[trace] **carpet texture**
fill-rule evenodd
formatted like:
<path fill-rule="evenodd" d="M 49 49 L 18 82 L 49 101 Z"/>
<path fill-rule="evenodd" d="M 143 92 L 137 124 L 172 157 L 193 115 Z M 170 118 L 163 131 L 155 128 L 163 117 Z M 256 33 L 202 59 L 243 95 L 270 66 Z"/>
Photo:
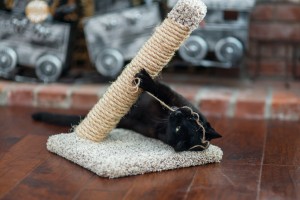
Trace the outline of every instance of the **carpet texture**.
<path fill-rule="evenodd" d="M 145 137 L 132 131 L 121 129 L 114 129 L 109 135 L 106 140 L 98 143 L 78 137 L 75 133 L 61 134 L 50 136 L 47 142 L 47 149 L 52 152 L 57 154 L 93 172 L 102 177 L 114 178 L 160 171 L 212 163 L 221 161 L 223 153 L 219 147 L 212 145 L 206 150 L 201 152 L 193 152 L 189 151 L 177 153 L 169 146 L 158 140 Z"/>

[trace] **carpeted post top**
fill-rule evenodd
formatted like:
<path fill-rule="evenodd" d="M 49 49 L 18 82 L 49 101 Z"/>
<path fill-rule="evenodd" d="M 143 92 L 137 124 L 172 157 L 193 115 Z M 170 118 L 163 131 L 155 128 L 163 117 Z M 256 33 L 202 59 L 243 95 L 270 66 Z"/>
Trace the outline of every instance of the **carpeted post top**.
<path fill-rule="evenodd" d="M 190 29 L 191 31 L 197 28 L 205 16 L 207 11 L 207 8 L 205 4 L 200 0 L 179 0 L 174 7 L 170 12 L 167 17 Z"/>

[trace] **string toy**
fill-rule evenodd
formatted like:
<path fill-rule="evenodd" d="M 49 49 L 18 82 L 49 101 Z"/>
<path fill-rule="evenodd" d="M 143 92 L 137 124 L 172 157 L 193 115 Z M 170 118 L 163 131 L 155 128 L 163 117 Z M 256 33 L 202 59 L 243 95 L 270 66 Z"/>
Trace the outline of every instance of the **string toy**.
<path fill-rule="evenodd" d="M 191 108 L 187 106 L 184 106 L 180 108 L 185 108 L 189 110 L 190 110 L 191 114 L 196 117 L 195 121 L 200 128 L 202 128 L 203 134 L 202 138 L 201 139 L 201 143 L 204 144 L 205 144 L 205 146 L 201 145 L 195 145 L 189 148 L 189 150 L 192 150 L 199 147 L 203 149 L 203 150 L 208 148 L 210 144 L 210 142 L 206 140 L 205 136 L 206 132 L 204 127 L 200 121 L 200 119 L 199 114 L 193 111 L 192 108 Z M 155 99 L 163 106 L 172 112 L 174 112 L 178 109 L 174 109 L 168 105 L 163 101 L 151 93 L 147 91 L 145 92 L 150 96 Z M 138 92 L 138 89 L 141 82 L 141 79 L 139 78 L 135 78 L 134 81 L 135 86 L 133 92 Z"/>
<path fill-rule="evenodd" d="M 195 150 L 195 148 L 201 148 L 205 151 L 186 151 L 177 153 L 168 145 L 156 140 L 142 136 L 142 135 L 126 129 L 114 129 L 122 117 L 127 113 L 143 91 L 133 83 L 136 75 L 144 68 L 152 78 L 156 77 L 173 56 L 175 52 L 194 29 L 198 27 L 206 12 L 206 6 L 199 0 L 179 0 L 168 16 L 159 27 L 157 27 L 152 36 L 144 45 L 137 54 L 135 58 L 126 66 L 122 73 L 90 111 L 87 116 L 75 129 L 73 133 L 63 133 L 51 136 L 47 141 L 47 149 L 52 152 L 77 164 L 93 172 L 102 177 L 114 178 L 134 175 L 193 166 L 201 165 L 218 162 L 222 160 L 223 152 L 220 148 L 206 141 L 205 134 L 205 129 L 200 122 L 200 116 L 187 106 L 186 109 L 190 109 L 193 116 L 204 134 L 200 137 L 202 144 L 191 147 L 190 150 Z M 171 111 L 175 109 L 165 104 Z"/>
<path fill-rule="evenodd" d="M 196 117 L 195 121 L 200 128 L 202 129 L 203 133 L 203 135 L 201 139 L 201 143 L 205 144 L 205 146 L 201 145 L 195 145 L 189 148 L 189 150 L 192 150 L 199 147 L 203 149 L 203 150 L 208 148 L 210 144 L 210 142 L 205 139 L 205 136 L 206 132 L 204 127 L 200 121 L 200 119 L 199 114 L 193 111 L 192 108 L 191 108 L 187 106 L 184 106 L 180 108 L 185 108 L 189 110 L 190 110 L 191 114 L 195 117 Z M 177 109 L 173 109 L 172 107 L 168 105 L 163 101 L 151 93 L 147 91 L 145 91 L 147 94 L 156 100 L 163 106 L 167 109 L 171 111 L 171 112 L 175 112 L 178 108 Z M 136 77 L 133 82 L 134 86 L 132 91 L 128 91 L 134 93 L 139 91 L 139 86 L 141 82 L 141 79 Z"/>
<path fill-rule="evenodd" d="M 139 51 L 136 56 L 125 68 L 116 81 L 112 83 L 101 99 L 95 104 L 86 117 L 75 129 L 75 133 L 79 136 L 96 142 L 103 140 L 116 126 L 124 115 L 130 110 L 131 106 L 135 103 L 142 91 L 140 89 L 135 93 L 127 92 L 134 87 L 133 82 L 135 75 L 143 69 L 145 69 L 154 79 L 167 64 L 173 56 L 175 52 L 190 34 L 193 30 L 197 28 L 206 14 L 207 10 L 205 4 L 199 0 L 179 0 L 159 27 L 157 27 L 150 39 L 149 39 Z"/>

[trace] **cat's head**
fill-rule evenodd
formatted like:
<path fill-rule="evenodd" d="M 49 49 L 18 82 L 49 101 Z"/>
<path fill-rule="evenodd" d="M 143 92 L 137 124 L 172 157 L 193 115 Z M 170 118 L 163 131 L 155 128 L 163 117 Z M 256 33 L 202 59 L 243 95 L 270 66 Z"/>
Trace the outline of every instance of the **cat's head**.
<path fill-rule="evenodd" d="M 184 151 L 188 150 L 193 151 L 201 151 L 209 147 L 209 142 L 213 139 L 223 137 L 218 133 L 211 127 L 210 123 L 203 119 L 203 120 L 200 119 L 198 114 L 194 112 L 188 107 L 182 107 L 180 108 L 176 108 L 170 113 L 168 121 L 167 134 L 167 138 L 168 144 L 172 146 L 176 151 Z M 205 135 L 204 133 L 205 128 Z"/>

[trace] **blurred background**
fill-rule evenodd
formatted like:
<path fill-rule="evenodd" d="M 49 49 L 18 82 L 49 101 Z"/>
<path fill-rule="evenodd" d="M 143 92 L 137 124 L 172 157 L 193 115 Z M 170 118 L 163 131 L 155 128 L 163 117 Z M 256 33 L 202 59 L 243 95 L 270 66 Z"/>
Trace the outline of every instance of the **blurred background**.
<path fill-rule="evenodd" d="M 68 76 L 68 81 L 85 76 L 98 75 L 112 80 L 121 72 L 123 67 L 130 61 L 159 24 L 174 5 L 177 0 L 151 1 L 133 0 L 129 1 L 107 0 L 98 1 L 88 0 L 50 0 L 46 1 L 38 0 L 2 0 L 0 6 L 0 77 L 18 81 L 60 82 Z M 300 38 L 300 2 L 296 0 L 248 0 L 232 0 L 224 2 L 219 0 L 204 0 L 208 8 L 208 13 L 204 20 L 179 50 L 166 70 L 186 74 L 191 72 L 201 75 L 216 76 L 247 79 L 260 77 L 294 79 L 298 77 L 297 65 L 300 58 L 299 42 Z M 36 12 L 36 18 L 43 14 L 48 16 L 36 23 L 29 15 Z M 42 10 L 39 5 L 42 1 L 47 9 Z"/>
<path fill-rule="evenodd" d="M 108 84 L 115 79 L 126 65 L 131 60 L 176 3 L 176 0 L 100 0 L 0 0 L 0 7 L 0 104 L 5 105 L 21 105 L 42 107 L 77 108 L 90 108 L 100 98 Z M 252 118 L 268 118 L 299 119 L 300 113 L 299 84 L 300 68 L 300 0 L 227 0 L 203 0 L 209 9 L 204 20 L 180 48 L 172 60 L 164 70 L 160 78 L 174 87 L 179 92 L 199 106 L 204 112 L 218 116 L 232 116 L 239 115 Z"/>

